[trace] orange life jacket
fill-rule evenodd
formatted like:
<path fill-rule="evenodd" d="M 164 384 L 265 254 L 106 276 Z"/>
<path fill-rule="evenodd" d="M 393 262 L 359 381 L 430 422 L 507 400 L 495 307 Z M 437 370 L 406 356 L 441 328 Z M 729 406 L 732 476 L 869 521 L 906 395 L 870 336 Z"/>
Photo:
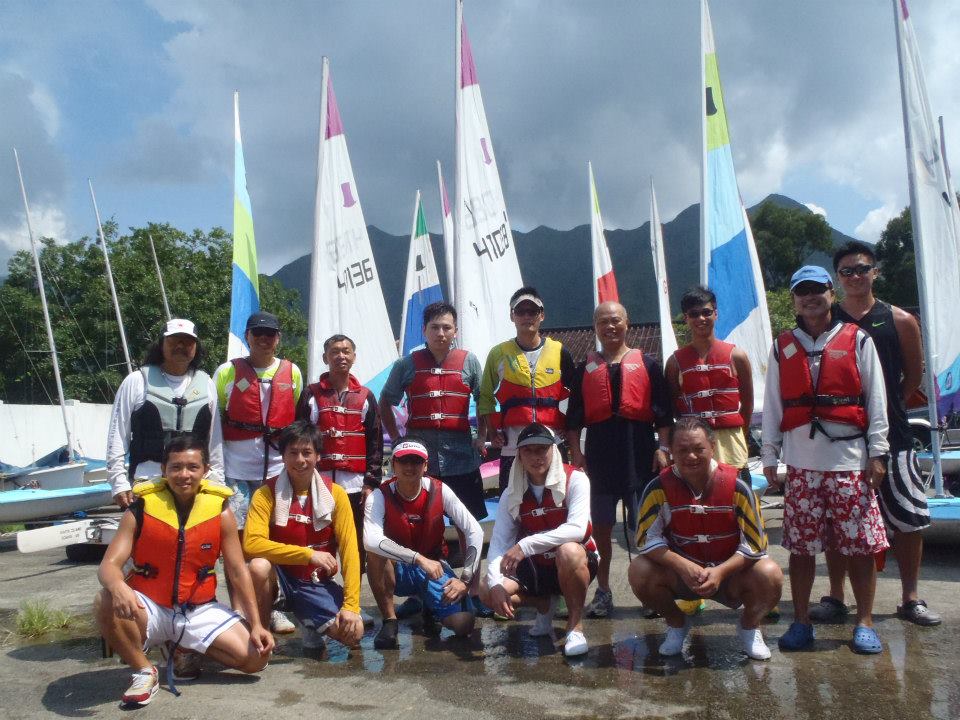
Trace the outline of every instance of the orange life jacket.
<path fill-rule="evenodd" d="M 235 372 L 234 382 L 227 402 L 222 429 L 224 440 L 241 440 L 264 436 L 274 431 L 283 429 L 295 420 L 295 402 L 292 373 L 292 362 L 282 359 L 272 379 L 262 381 L 247 358 L 232 359 Z M 262 382 L 269 382 L 271 386 L 270 400 L 265 424 L 263 420 L 260 386 Z"/>
<path fill-rule="evenodd" d="M 464 432 L 470 432 L 469 416 L 471 388 L 464 383 L 462 373 L 468 353 L 460 349 L 451 349 L 443 362 L 438 366 L 432 353 L 427 349 L 413 351 L 411 356 L 414 366 L 414 378 L 406 390 L 410 402 L 408 428 L 415 429 L 453 430 Z"/>
<path fill-rule="evenodd" d="M 142 514 L 131 557 L 134 565 L 127 579 L 130 586 L 150 598 L 159 605 L 167 608 L 198 605 L 214 600 L 217 586 L 215 564 L 220 555 L 221 526 L 220 517 L 224 507 L 224 500 L 233 493 L 230 489 L 203 480 L 187 518 L 181 523 L 173 496 L 164 479 L 136 484 L 133 491 L 143 502 Z"/>
<path fill-rule="evenodd" d="M 335 470 L 340 469 L 364 474 L 367 462 L 366 429 L 363 423 L 363 411 L 368 399 L 372 394 L 369 389 L 361 385 L 353 375 L 349 376 L 348 388 L 341 403 L 338 391 L 329 384 L 329 373 L 324 373 L 318 382 L 309 385 L 308 389 L 314 398 L 318 411 L 317 427 L 323 432 L 323 446 L 317 466 L 319 470 Z"/>
<path fill-rule="evenodd" d="M 297 513 L 292 505 L 286 526 L 278 526 L 274 524 L 272 514 L 269 529 L 269 540 L 284 544 L 301 546 L 327 552 L 336 557 L 338 547 L 332 523 L 319 530 L 314 530 L 313 523 L 312 497 L 308 493 L 306 505 L 301 508 L 297 505 Z M 286 574 L 305 582 L 311 581 L 314 571 L 318 571 L 318 576 L 323 573 L 320 569 L 309 565 L 281 565 Z M 270 478 L 265 483 L 270 489 L 276 503 L 276 483 L 278 478 Z M 328 490 L 332 492 L 332 480 L 321 476 Z M 320 576 L 321 581 L 328 578 Z"/>
<path fill-rule="evenodd" d="M 441 481 L 430 477 L 430 489 L 426 491 L 421 490 L 413 500 L 408 500 L 400 495 L 397 489 L 397 479 L 393 477 L 378 489 L 384 495 L 384 534 L 390 539 L 402 546 L 415 551 L 433 560 L 437 560 L 447 555 L 448 550 L 444 537 L 444 514 Z"/>
<path fill-rule="evenodd" d="M 520 538 L 556 529 L 567 521 L 568 509 L 564 501 L 559 505 L 555 505 L 552 492 L 544 489 L 542 500 L 538 502 L 529 485 L 524 494 L 519 508 Z M 597 547 L 592 535 L 592 523 L 588 521 L 586 532 L 580 542 L 588 553 L 597 551 Z M 556 551 L 554 550 L 530 557 L 533 561 L 541 565 L 551 566 L 555 563 Z M 566 477 L 566 492 L 569 492 L 570 475 L 577 469 L 571 465 L 563 464 Z"/>
<path fill-rule="evenodd" d="M 868 426 L 861 378 L 856 355 L 857 325 L 845 322 L 842 327 L 826 344 L 822 350 L 817 383 L 814 388 L 806 351 L 790 330 L 777 337 L 777 355 L 779 363 L 780 392 L 783 402 L 783 415 L 780 426 L 781 431 L 787 431 L 812 422 L 815 429 L 821 420 L 852 425 L 860 430 L 862 434 L 839 439 L 850 439 L 861 436 Z"/>
<path fill-rule="evenodd" d="M 742 427 L 744 422 L 740 412 L 739 380 L 735 373 L 732 360 L 734 344 L 717 340 L 711 346 L 706 356 L 701 359 L 696 349 L 691 345 L 678 349 L 675 354 L 679 370 L 680 393 L 676 401 L 676 410 L 682 416 L 698 417 L 707 421 L 714 428 Z"/>
<path fill-rule="evenodd" d="M 643 354 L 640 350 L 630 349 L 620 361 L 620 373 L 621 381 L 618 416 L 637 421 L 653 422 L 654 418 L 651 401 L 651 391 L 650 380 L 643 361 Z M 581 385 L 584 405 L 585 421 L 587 425 L 601 422 L 613 416 L 612 395 L 608 364 L 601 354 L 595 351 L 590 351 L 587 356 Z"/>
<path fill-rule="evenodd" d="M 685 481 L 676 476 L 672 467 L 664 469 L 658 477 L 670 507 L 670 521 L 666 533 L 671 550 L 700 565 L 708 567 L 718 565 L 731 557 L 740 545 L 740 530 L 737 522 L 734 501 L 738 469 L 720 462 L 704 494 L 698 499 Z"/>

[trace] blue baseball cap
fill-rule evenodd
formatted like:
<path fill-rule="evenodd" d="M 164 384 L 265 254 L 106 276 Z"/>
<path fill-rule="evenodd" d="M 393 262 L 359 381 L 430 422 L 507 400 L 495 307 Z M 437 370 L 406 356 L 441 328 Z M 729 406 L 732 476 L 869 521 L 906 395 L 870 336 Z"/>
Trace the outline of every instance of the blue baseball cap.
<path fill-rule="evenodd" d="M 791 292 L 798 284 L 805 282 L 812 282 L 821 284 L 831 288 L 834 286 L 832 280 L 827 270 L 820 266 L 810 265 L 806 265 L 797 270 L 791 278 L 790 287 Z"/>

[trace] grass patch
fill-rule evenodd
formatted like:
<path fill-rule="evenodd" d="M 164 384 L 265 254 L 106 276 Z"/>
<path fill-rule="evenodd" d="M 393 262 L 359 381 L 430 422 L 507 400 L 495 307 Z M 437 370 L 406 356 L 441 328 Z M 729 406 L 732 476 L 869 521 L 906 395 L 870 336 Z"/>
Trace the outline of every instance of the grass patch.
<path fill-rule="evenodd" d="M 16 631 L 18 635 L 27 638 L 36 638 L 55 631 L 63 630 L 71 624 L 73 617 L 68 613 L 62 610 L 50 608 L 48 602 L 41 600 L 29 600 L 22 603 L 16 619 Z"/>
<path fill-rule="evenodd" d="M 25 526 L 22 522 L 17 524 L 0 524 L 0 534 L 15 533 L 21 531 L 25 529 Z"/>

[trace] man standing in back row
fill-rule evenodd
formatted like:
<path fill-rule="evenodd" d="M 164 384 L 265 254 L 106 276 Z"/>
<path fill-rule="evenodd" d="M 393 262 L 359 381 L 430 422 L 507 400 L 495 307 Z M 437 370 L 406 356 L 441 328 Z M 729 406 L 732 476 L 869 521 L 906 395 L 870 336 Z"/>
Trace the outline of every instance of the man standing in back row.
<path fill-rule="evenodd" d="M 283 468 L 283 460 L 275 445 L 276 434 L 294 421 L 296 404 L 304 384 L 300 369 L 288 360 L 276 358 L 276 351 L 280 341 L 280 327 L 278 317 L 260 310 L 249 317 L 246 324 L 245 338 L 250 354 L 244 358 L 236 358 L 219 366 L 214 375 L 223 422 L 225 472 L 227 485 L 234 491 L 229 503 L 236 517 L 238 530 L 242 532 L 252 495 L 267 479 L 277 477 Z M 271 631 L 281 634 L 293 632 L 295 626 L 279 611 L 274 611 L 271 620 Z"/>
<path fill-rule="evenodd" d="M 628 316 L 625 307 L 616 301 L 599 304 L 594 314 L 594 329 L 602 347 L 601 352 L 590 351 L 585 361 L 578 366 L 570 397 L 567 437 L 573 465 L 585 470 L 590 479 L 590 504 L 594 538 L 600 555 L 595 596 L 586 610 L 587 617 L 606 617 L 613 611 L 613 598 L 609 580 L 613 544 L 612 535 L 618 502 L 622 502 L 630 528 L 635 526 L 638 500 L 649 481 L 669 463 L 669 434 L 672 423 L 668 390 L 659 361 L 627 345 Z M 583 427 L 587 428 L 584 456 L 580 449 L 580 434 Z"/>
<path fill-rule="evenodd" d="M 872 337 L 882 366 L 887 403 L 889 458 L 887 472 L 878 492 L 880 507 L 888 533 L 892 534 L 892 543 L 901 579 L 902 603 L 896 610 L 900 617 L 922 626 L 940 625 L 942 619 L 918 596 L 918 583 L 923 550 L 922 530 L 931 524 L 925 493 L 914 450 L 912 433 L 907 419 L 905 402 L 919 387 L 923 371 L 923 354 L 919 324 L 909 312 L 876 299 L 871 289 L 879 273 L 873 251 L 863 243 L 851 242 L 836 251 L 833 261 L 844 295 L 842 302 L 834 307 L 834 314 L 841 320 L 855 324 Z M 830 591 L 810 613 L 812 620 L 831 622 L 842 618 L 850 611 L 844 603 L 844 581 L 848 565 L 842 555 L 828 550 L 826 556 L 830 579 Z"/>
<path fill-rule="evenodd" d="M 677 350 L 665 363 L 665 373 L 673 401 L 676 417 L 696 417 L 708 423 L 714 431 L 716 446 L 716 460 L 741 470 L 747 467 L 748 455 L 748 436 L 754 402 L 751 363 L 743 350 L 716 338 L 715 327 L 719 314 L 714 293 L 705 287 L 697 286 L 687 291 L 681 299 L 681 309 L 690 332 L 691 343 Z"/>
<path fill-rule="evenodd" d="M 521 431 L 532 422 L 543 424 L 562 436 L 566 425 L 564 413 L 560 410 L 560 402 L 568 397 L 575 369 L 572 355 L 559 342 L 541 335 L 540 328 L 545 318 L 544 303 L 536 289 L 527 285 L 516 291 L 510 299 L 510 316 L 516 328 L 517 337 L 503 342 L 491 349 L 486 360 L 477 405 L 479 437 L 489 439 L 494 447 L 501 448 L 499 483 L 501 493 L 509 482 L 511 466 L 517 454 L 517 439 Z"/>

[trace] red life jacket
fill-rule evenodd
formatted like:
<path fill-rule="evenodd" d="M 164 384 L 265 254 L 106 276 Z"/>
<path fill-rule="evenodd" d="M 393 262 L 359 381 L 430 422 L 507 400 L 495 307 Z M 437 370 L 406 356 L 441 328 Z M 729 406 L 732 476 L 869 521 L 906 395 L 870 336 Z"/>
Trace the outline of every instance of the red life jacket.
<path fill-rule="evenodd" d="M 643 361 L 643 354 L 640 350 L 631 349 L 623 357 L 620 362 L 621 385 L 619 407 L 616 415 L 631 420 L 653 422 L 654 418 L 651 402 L 651 393 L 650 380 Z M 590 351 L 587 356 L 581 387 L 584 405 L 585 423 L 588 425 L 604 421 L 612 417 L 612 396 L 608 365 L 603 356 L 594 351 Z"/>
<path fill-rule="evenodd" d="M 222 431 L 225 440 L 241 440 L 261 437 L 273 431 L 283 429 L 295 420 L 295 403 L 292 374 L 292 362 L 282 359 L 272 379 L 261 381 L 249 360 L 245 358 L 232 359 L 235 373 L 234 382 L 227 402 Z M 263 418 L 260 388 L 261 382 L 269 382 L 271 386 L 271 395 L 265 424 Z"/>
<path fill-rule="evenodd" d="M 127 579 L 129 585 L 163 607 L 172 608 L 183 605 L 199 605 L 214 600 L 217 588 L 215 565 L 220 555 L 221 519 L 225 499 L 232 494 L 227 488 L 202 482 L 188 517 L 181 523 L 172 493 L 164 479 L 135 485 L 134 493 L 143 499 L 143 508 L 131 556 L 134 565 Z"/>
<path fill-rule="evenodd" d="M 683 417 L 698 417 L 707 421 L 714 428 L 742 427 L 744 423 L 740 410 L 739 380 L 734 371 L 732 356 L 735 345 L 717 340 L 711 346 L 706 356 L 701 359 L 696 349 L 691 345 L 678 349 L 675 354 L 679 369 L 680 394 L 676 400 L 676 411 Z"/>
<path fill-rule="evenodd" d="M 318 531 L 313 528 L 312 498 L 308 493 L 306 505 L 301 509 L 296 501 L 292 503 L 286 527 L 274 525 L 272 513 L 269 528 L 269 539 L 275 542 L 311 548 L 315 550 L 328 552 L 336 558 L 338 547 L 332 523 Z M 319 580 L 327 579 L 321 570 L 310 565 L 281 565 L 285 572 L 289 575 L 305 582 L 311 581 L 313 572 L 317 571 Z M 276 486 L 277 478 L 271 478 L 265 482 L 276 500 Z M 322 476 L 328 490 L 332 493 L 332 481 Z"/>
<path fill-rule="evenodd" d="M 555 505 L 552 492 L 544 489 L 542 499 L 539 503 L 529 485 L 524 494 L 519 508 L 520 538 L 556 529 L 566 522 L 568 513 L 565 503 Z M 580 542 L 588 553 L 597 551 L 597 547 L 592 535 L 592 523 L 588 521 L 586 531 L 583 538 Z M 555 564 L 556 551 L 554 550 L 530 557 L 533 561 L 541 565 L 551 566 Z M 566 492 L 569 492 L 570 475 L 576 468 L 570 465 L 564 464 L 564 469 L 566 476 Z"/>
<path fill-rule="evenodd" d="M 444 514 L 441 481 L 430 477 L 430 491 L 421 491 L 412 501 L 402 497 L 397 490 L 397 479 L 393 477 L 378 489 L 384 495 L 384 534 L 390 539 L 402 546 L 415 551 L 433 560 L 437 560 L 447 555 L 448 550 L 444 537 Z"/>
<path fill-rule="evenodd" d="M 740 530 L 736 517 L 734 498 L 738 469 L 720 462 L 703 495 L 698 499 L 687 484 L 674 473 L 673 467 L 665 468 L 658 477 L 670 507 L 670 522 L 666 532 L 671 550 L 700 565 L 708 567 L 718 565 L 731 557 L 740 545 Z"/>
<path fill-rule="evenodd" d="M 366 429 L 363 423 L 363 411 L 371 392 L 350 374 L 348 388 L 341 403 L 338 391 L 329 384 L 329 373 L 324 373 L 318 382 L 308 386 L 318 409 L 317 427 L 323 432 L 323 446 L 317 466 L 319 470 L 345 470 L 357 473 L 365 473 L 367 461 Z"/>
<path fill-rule="evenodd" d="M 462 373 L 468 353 L 460 349 L 450 350 L 443 362 L 438 366 L 432 353 L 426 348 L 411 353 L 414 366 L 414 378 L 406 390 L 410 403 L 408 428 L 419 429 L 450 430 L 469 432 L 470 427 L 468 415 L 471 390 L 463 381 Z"/>
<path fill-rule="evenodd" d="M 814 428 L 822 420 L 851 425 L 864 432 L 868 426 L 862 383 L 856 355 L 857 325 L 845 322 L 842 328 L 827 342 L 822 351 L 817 384 L 814 388 L 806 351 L 790 330 L 777 337 L 777 355 L 779 362 L 780 393 L 783 400 L 783 415 L 780 426 L 782 432 L 815 422 Z"/>

